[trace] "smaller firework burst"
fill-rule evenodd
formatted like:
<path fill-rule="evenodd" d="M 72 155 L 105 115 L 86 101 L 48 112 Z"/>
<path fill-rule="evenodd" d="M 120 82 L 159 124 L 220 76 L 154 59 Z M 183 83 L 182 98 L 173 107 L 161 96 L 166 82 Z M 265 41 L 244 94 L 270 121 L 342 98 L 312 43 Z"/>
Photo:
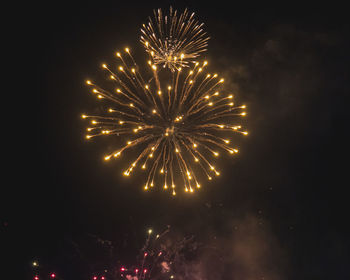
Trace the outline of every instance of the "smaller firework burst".
<path fill-rule="evenodd" d="M 137 261 L 137 265 L 125 266 L 127 265 L 121 265 L 119 269 L 120 278 L 127 280 L 137 280 L 160 279 L 182 279 L 182 267 L 186 264 L 184 254 L 196 250 L 197 244 L 193 241 L 193 237 L 177 238 L 169 237 L 170 229 L 169 225 L 168 228 L 160 234 L 153 234 L 152 230 L 150 229 L 145 243 L 141 250 Z"/>
<path fill-rule="evenodd" d="M 180 67 L 188 66 L 189 61 L 199 56 L 200 53 L 206 51 L 207 43 L 209 38 L 203 30 L 202 28 L 204 24 L 198 22 L 195 18 L 193 13 L 190 14 L 186 8 L 183 13 L 178 15 L 178 12 L 170 7 L 169 14 L 164 16 L 161 8 L 154 12 L 154 20 L 149 16 L 149 22 L 143 25 L 141 29 L 142 34 L 140 41 L 145 46 L 146 50 L 151 56 L 156 65 L 161 65 L 165 68 L 167 67 L 173 71 L 174 71 Z"/>

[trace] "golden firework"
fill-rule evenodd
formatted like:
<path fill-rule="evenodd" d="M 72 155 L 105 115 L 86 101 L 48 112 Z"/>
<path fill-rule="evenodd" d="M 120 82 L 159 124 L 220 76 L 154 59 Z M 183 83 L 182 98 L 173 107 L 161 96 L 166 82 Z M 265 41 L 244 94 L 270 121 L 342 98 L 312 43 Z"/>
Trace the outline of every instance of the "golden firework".
<path fill-rule="evenodd" d="M 114 85 L 113 90 L 108 90 L 98 86 L 91 81 L 85 81 L 97 98 L 105 101 L 109 105 L 104 116 L 81 115 L 85 119 L 89 119 L 91 124 L 87 129 L 89 133 L 85 138 L 89 139 L 101 136 L 113 137 L 126 140 L 126 144 L 105 155 L 104 159 L 108 161 L 112 158 L 117 158 L 131 150 L 137 150 L 137 154 L 130 164 L 123 172 L 124 176 L 129 176 L 138 168 L 147 171 L 147 177 L 144 187 L 148 191 L 161 181 L 164 189 L 176 194 L 176 185 L 181 181 L 184 186 L 184 190 L 191 193 L 202 186 L 199 181 L 203 176 L 210 180 L 220 174 L 213 162 L 219 156 L 221 151 L 231 154 L 237 153 L 238 149 L 231 146 L 228 136 L 232 133 L 247 135 L 242 129 L 238 120 L 245 115 L 245 106 L 236 106 L 233 101 L 233 94 L 219 91 L 225 80 L 218 75 L 205 72 L 208 62 L 196 62 L 189 68 L 178 67 L 175 71 L 164 71 L 160 72 L 154 60 L 149 60 L 147 68 L 147 80 L 141 75 L 140 68 L 136 63 L 129 48 L 125 48 L 125 53 L 116 52 L 120 64 L 116 67 L 112 67 L 102 64 L 102 68 L 106 71 Z"/>
<path fill-rule="evenodd" d="M 152 57 L 155 65 L 161 65 L 174 71 L 180 67 L 184 67 L 189 65 L 189 61 L 194 59 L 199 56 L 199 53 L 205 51 L 207 46 L 207 42 L 209 38 L 203 30 L 203 23 L 200 24 L 195 18 L 193 13 L 190 14 L 187 9 L 183 13 L 178 15 L 178 12 L 170 7 L 169 14 L 164 16 L 161 8 L 154 12 L 154 20 L 150 16 L 148 23 L 143 25 L 141 29 L 141 43 L 145 46 L 146 50 Z"/>

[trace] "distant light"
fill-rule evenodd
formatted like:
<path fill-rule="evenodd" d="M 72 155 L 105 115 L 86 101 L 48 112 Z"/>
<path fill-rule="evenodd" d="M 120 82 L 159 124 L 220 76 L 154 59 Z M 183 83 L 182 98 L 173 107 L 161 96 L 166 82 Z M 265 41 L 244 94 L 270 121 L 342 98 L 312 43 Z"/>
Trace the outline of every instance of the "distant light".
<path fill-rule="evenodd" d="M 39 280 L 39 276 L 38 278 L 37 274 L 34 278 L 34 280 Z"/>
<path fill-rule="evenodd" d="M 97 280 L 97 276 L 93 276 L 93 280 Z"/>
<path fill-rule="evenodd" d="M 34 266 L 38 266 L 38 264 L 35 260 L 32 264 Z"/>
<path fill-rule="evenodd" d="M 51 273 L 50 276 L 52 278 L 56 278 L 56 274 L 55 273 Z"/>
<path fill-rule="evenodd" d="M 106 278 L 103 276 L 100 278 L 103 280 Z"/>

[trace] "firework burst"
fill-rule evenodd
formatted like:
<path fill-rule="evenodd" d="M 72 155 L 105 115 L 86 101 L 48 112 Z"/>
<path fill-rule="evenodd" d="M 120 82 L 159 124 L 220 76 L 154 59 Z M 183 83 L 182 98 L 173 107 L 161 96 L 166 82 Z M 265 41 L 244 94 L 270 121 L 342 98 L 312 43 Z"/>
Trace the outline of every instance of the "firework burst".
<path fill-rule="evenodd" d="M 152 233 L 152 229 L 148 229 L 148 235 L 145 243 L 142 248 L 138 257 L 137 264 L 129 266 L 123 265 L 119 268 L 121 278 L 129 280 L 138 280 L 151 279 L 155 277 L 156 275 L 160 276 L 169 275 L 171 271 L 170 264 L 172 260 L 173 256 L 171 255 L 171 251 L 167 251 L 160 241 L 163 237 L 165 235 L 169 232 L 169 228 L 160 234 L 154 235 Z"/>
<path fill-rule="evenodd" d="M 153 189 L 156 183 L 162 182 L 164 190 L 171 190 L 172 195 L 176 195 L 176 184 L 182 181 L 185 191 L 191 193 L 202 186 L 199 181 L 203 176 L 210 179 L 221 174 L 215 166 L 213 161 L 219 157 L 220 150 L 232 155 L 237 153 L 238 149 L 230 145 L 231 140 L 227 137 L 232 133 L 247 135 L 247 131 L 242 131 L 238 120 L 245 115 L 245 106 L 236 106 L 233 101 L 233 94 L 219 91 L 225 81 L 216 74 L 206 73 L 207 62 L 195 62 L 192 67 L 184 69 L 180 67 L 173 72 L 169 71 L 160 72 L 153 60 L 148 60 L 148 79 L 144 79 L 140 72 L 140 68 L 136 63 L 128 47 L 123 54 L 117 51 L 116 55 L 121 64 L 116 67 L 112 67 L 102 64 L 102 68 L 107 72 L 110 81 L 114 83 L 113 91 L 99 87 L 90 80 L 86 82 L 98 99 L 105 100 L 108 107 L 105 115 L 82 115 L 82 118 L 90 120 L 91 126 L 87 128 L 88 132 L 87 139 L 103 136 L 125 141 L 119 148 L 111 152 L 104 157 L 105 161 L 119 157 L 131 150 L 137 151 L 135 157 L 122 175 L 129 177 L 136 168 L 146 171 L 147 177 L 144 190 Z"/>
<path fill-rule="evenodd" d="M 154 20 L 149 16 L 149 22 L 143 25 L 141 29 L 142 34 L 140 41 L 145 46 L 146 50 L 153 58 L 155 64 L 158 65 L 158 64 L 168 68 L 174 71 L 180 67 L 184 67 L 189 65 L 189 61 L 194 59 L 199 56 L 199 53 L 205 51 L 207 46 L 207 42 L 209 38 L 203 30 L 203 23 L 200 24 L 194 17 L 194 13 L 190 14 L 187 9 L 180 15 L 170 7 L 169 14 L 164 16 L 161 8 L 154 12 Z"/>
<path fill-rule="evenodd" d="M 173 235 L 169 237 L 170 231 L 170 225 L 166 230 L 157 235 L 153 234 L 152 229 L 149 229 L 147 238 L 137 258 L 136 265 L 121 265 L 118 270 L 121 279 L 130 280 L 162 279 L 183 279 L 184 274 L 186 274 L 186 269 L 183 268 L 191 265 L 191 261 L 189 260 L 187 255 L 193 255 L 198 249 L 199 244 L 195 242 L 193 236 L 179 238 Z"/>

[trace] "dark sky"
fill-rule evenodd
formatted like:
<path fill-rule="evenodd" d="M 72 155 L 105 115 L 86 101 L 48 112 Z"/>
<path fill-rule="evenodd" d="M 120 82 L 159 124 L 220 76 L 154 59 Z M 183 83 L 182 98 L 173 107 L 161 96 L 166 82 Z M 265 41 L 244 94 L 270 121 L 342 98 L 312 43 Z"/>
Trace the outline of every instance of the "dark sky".
<path fill-rule="evenodd" d="M 349 279 L 348 198 L 348 159 L 345 155 L 348 150 L 348 104 L 345 100 L 349 93 L 349 27 L 347 10 L 334 2 L 307 6 L 293 2 L 276 5 L 245 3 L 234 3 L 230 6 L 224 1 L 199 2 L 191 1 L 125 1 L 110 3 L 86 3 L 81 6 L 57 2 L 38 7 L 22 7 L 25 17 L 13 13 L 15 21 L 21 22 L 21 29 L 8 33 L 8 52 L 3 54 L 6 62 L 13 59 L 16 63 L 10 65 L 8 82 L 11 103 L 2 103 L 12 110 L 5 117 L 6 137 L 11 145 L 12 155 L 8 160 L 9 170 L 14 172 L 8 183 L 3 183 L 1 199 L 1 241 L 6 253 L 18 268 L 25 270 L 30 280 L 30 262 L 35 258 L 58 271 L 68 280 L 79 276 L 82 268 L 72 267 L 67 261 L 70 251 L 68 243 L 79 242 L 89 233 L 117 242 L 124 238 L 134 246 L 149 226 L 159 230 L 170 224 L 179 234 L 192 234 L 209 244 L 212 236 L 218 237 L 223 247 L 229 246 L 227 263 L 234 267 L 221 279 L 258 279 L 254 267 L 267 279 Z M 101 160 L 106 151 L 104 140 L 87 143 L 83 138 L 85 125 L 80 118 L 81 113 L 98 108 L 84 84 L 86 78 L 101 77 L 100 63 L 112 63 L 115 51 L 129 45 L 135 54 L 144 52 L 139 41 L 139 28 L 155 8 L 168 8 L 170 4 L 181 11 L 187 7 L 196 14 L 210 36 L 208 51 L 205 55 L 213 69 L 225 77 L 227 87 L 233 90 L 239 103 L 248 104 L 247 128 L 250 135 L 239 141 L 240 153 L 234 160 L 224 159 L 221 164 L 222 177 L 206 185 L 193 196 L 180 195 L 175 198 L 161 192 L 146 193 L 141 190 L 138 176 L 127 180 L 120 175 L 120 162 L 116 161 L 106 164 Z"/>

